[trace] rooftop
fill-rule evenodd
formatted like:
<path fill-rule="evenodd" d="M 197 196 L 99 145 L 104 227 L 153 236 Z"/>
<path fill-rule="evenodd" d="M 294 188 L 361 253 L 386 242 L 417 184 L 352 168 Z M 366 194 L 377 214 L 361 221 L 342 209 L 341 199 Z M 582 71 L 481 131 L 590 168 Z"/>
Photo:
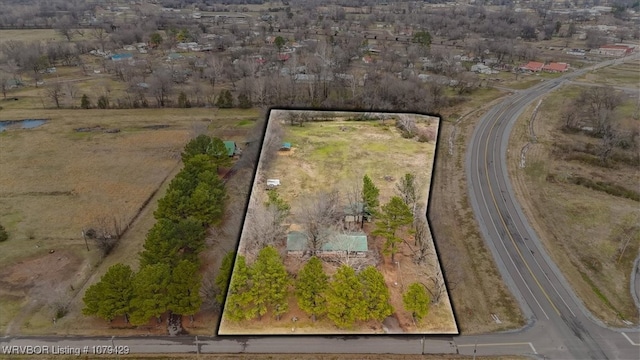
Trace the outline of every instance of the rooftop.
<path fill-rule="evenodd" d="M 321 246 L 321 251 L 352 251 L 361 252 L 368 251 L 368 246 L 366 233 L 357 233 L 339 234 L 332 238 Z M 308 238 L 304 233 L 295 231 L 293 231 L 288 233 L 287 238 L 287 251 L 302 251 L 309 250 Z"/>

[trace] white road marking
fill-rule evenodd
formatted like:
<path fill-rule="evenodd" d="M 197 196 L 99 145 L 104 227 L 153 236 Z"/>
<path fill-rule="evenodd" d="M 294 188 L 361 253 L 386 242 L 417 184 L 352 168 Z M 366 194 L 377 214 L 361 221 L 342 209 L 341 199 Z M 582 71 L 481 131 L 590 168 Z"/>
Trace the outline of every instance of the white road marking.
<path fill-rule="evenodd" d="M 477 347 L 484 346 L 510 346 L 527 345 L 531 348 L 534 354 L 538 354 L 533 345 L 531 342 L 515 342 L 513 343 L 491 343 L 479 344 L 481 343 L 475 344 L 465 344 L 457 345 L 457 347 L 474 347 L 479 346 Z"/>
<path fill-rule="evenodd" d="M 533 293 L 527 282 L 523 277 L 506 247 L 505 242 L 502 236 L 498 230 L 497 226 L 494 220 L 494 217 L 490 216 L 491 220 L 491 224 L 495 231 L 506 254 L 523 283 L 542 312 L 546 319 L 549 320 L 549 317 L 542 307 L 535 295 Z M 479 190 L 483 200 L 485 209 L 490 213 L 489 206 L 485 196 L 485 190 L 479 185 Z M 480 159 L 480 152 L 476 153 L 477 164 L 481 164 Z M 480 175 L 480 170 L 477 175 L 478 183 L 481 184 Z M 485 171 L 489 170 L 485 166 Z M 484 154 L 486 155 L 486 149 Z M 499 209 L 495 209 L 499 212 Z M 505 263 L 505 269 L 506 267 L 506 261 Z M 524 294 L 521 295 L 524 297 Z M 523 300 L 526 302 L 526 299 Z M 507 268 L 507 272 L 509 272 Z"/>
<path fill-rule="evenodd" d="M 631 340 L 624 332 L 621 332 L 622 335 L 628 340 L 631 345 L 636 346 L 640 346 L 640 343 L 636 343 Z"/>

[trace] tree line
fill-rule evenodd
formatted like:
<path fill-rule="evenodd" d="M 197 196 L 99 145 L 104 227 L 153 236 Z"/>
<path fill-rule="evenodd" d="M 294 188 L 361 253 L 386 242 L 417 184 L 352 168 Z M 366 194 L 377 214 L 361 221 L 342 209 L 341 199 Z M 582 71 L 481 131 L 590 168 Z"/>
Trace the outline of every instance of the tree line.
<path fill-rule="evenodd" d="M 202 304 L 200 293 L 201 280 L 199 255 L 204 248 L 207 228 L 222 221 L 227 197 L 224 184 L 218 175 L 218 167 L 228 167 L 231 161 L 222 140 L 201 135 L 187 143 L 182 153 L 183 168 L 170 183 L 164 197 L 159 200 L 154 216 L 156 222 L 148 232 L 143 246 L 144 250 L 139 254 L 140 268 L 135 273 L 129 265 L 119 264 L 111 266 L 98 282 L 87 289 L 83 299 L 85 306 L 82 311 L 84 315 L 95 316 L 111 321 L 118 316 L 124 316 L 125 322 L 135 325 L 142 325 L 155 317 L 159 323 L 168 311 L 167 328 L 171 335 L 182 332 L 182 315 L 189 315 L 191 320 Z"/>
<path fill-rule="evenodd" d="M 229 287 L 224 314 L 229 320 L 236 322 L 246 320 L 260 319 L 269 314 L 279 321 L 289 309 L 288 302 L 291 293 L 295 296 L 298 306 L 314 321 L 325 318 L 339 328 L 346 329 L 352 328 L 360 321 L 376 320 L 380 322 L 395 312 L 390 302 L 390 293 L 383 276 L 375 267 L 369 266 L 358 273 L 352 268 L 346 265 L 340 266 L 332 277 L 328 276 L 324 270 L 320 259 L 315 256 L 311 257 L 294 279 L 289 275 L 277 250 L 271 246 L 265 246 L 259 253 L 257 258 L 253 264 L 247 264 L 246 259 L 243 255 L 238 255 Z M 416 322 L 428 314 L 430 299 L 423 285 L 416 283 L 411 284 L 403 296 L 403 302 L 407 311 L 411 312 Z M 227 261 L 227 271 L 221 271 L 220 279 L 230 272 L 230 265 Z"/>

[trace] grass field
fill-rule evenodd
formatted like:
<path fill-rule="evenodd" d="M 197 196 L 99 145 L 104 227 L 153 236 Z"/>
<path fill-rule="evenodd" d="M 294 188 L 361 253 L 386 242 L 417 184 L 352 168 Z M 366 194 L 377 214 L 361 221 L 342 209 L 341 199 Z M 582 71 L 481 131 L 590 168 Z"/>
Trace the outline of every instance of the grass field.
<path fill-rule="evenodd" d="M 292 147 L 290 151 L 278 153 L 270 166 L 261 161 L 251 199 L 260 199 L 264 193 L 264 178 L 274 178 L 282 180 L 277 193 L 290 204 L 294 214 L 301 205 L 299 200 L 319 191 L 339 190 L 342 194 L 342 201 L 347 204 L 345 194 L 367 174 L 380 190 L 380 203 L 384 205 L 394 194 L 397 181 L 408 172 L 416 173 L 420 189 L 420 205 L 425 206 L 428 193 L 435 150 L 435 141 L 420 143 L 415 139 L 404 139 L 394 125 L 395 120 L 351 121 L 342 118 L 331 121 L 307 123 L 302 126 L 283 125 L 284 134 L 282 141 L 291 143 Z M 403 243 L 395 258 L 402 266 L 391 263 L 386 256 L 377 266 L 384 276 L 391 294 L 391 303 L 394 308 L 400 331 L 408 333 L 458 333 L 448 295 L 444 296 L 438 304 L 433 305 L 423 323 L 416 327 L 412 324 L 411 317 L 403 308 L 401 294 L 410 283 L 417 281 L 425 282 L 426 275 L 435 275 L 440 267 L 434 252 L 424 267 L 413 264 L 411 250 Z M 308 320 L 308 316 L 298 309 L 292 298 L 288 305 L 291 310 L 283 317 L 298 317 L 295 333 L 313 334 L 364 333 L 384 333 L 379 323 L 373 322 L 357 325 L 353 330 L 338 330 L 323 318 L 314 323 Z M 220 328 L 220 334 L 247 333 L 291 334 L 290 322 L 272 321 L 265 316 L 263 320 L 238 323 L 233 323 L 224 318 Z M 430 127 L 437 133 L 438 119 L 415 115 L 416 124 Z M 380 239 L 370 236 L 368 240 L 369 249 L 381 249 Z M 278 125 L 281 113 L 272 111 L 270 129 Z M 303 265 L 288 257 L 285 262 L 290 270 Z M 328 274 L 335 270 L 335 265 L 325 264 Z M 244 253 L 246 247 L 242 238 L 239 253 Z M 373 225 L 367 224 L 365 231 L 370 232 Z M 291 220 L 295 223 L 295 214 Z"/>
<path fill-rule="evenodd" d="M 0 30 L 0 45 L 5 42 L 11 40 L 27 42 L 40 41 L 60 41 L 64 39 L 63 35 L 58 34 L 55 29 L 30 29 L 26 30 Z"/>
<path fill-rule="evenodd" d="M 179 153 L 196 128 L 230 140 L 241 140 L 248 129 L 236 126 L 241 122 L 257 118 L 257 111 L 193 109 L 94 110 L 43 110 L 5 109 L 0 112 L 0 119 L 48 118 L 47 124 L 29 130 L 13 129 L 0 133 L 0 219 L 10 235 L 9 241 L 0 244 L 1 280 L 0 309 L 3 313 L 0 330 L 4 333 L 54 333 L 47 302 L 73 299 L 92 274 L 104 271 L 95 244 L 90 242 L 87 252 L 81 230 L 97 226 L 100 218 L 119 221 L 124 226 L 132 221 L 145 207 L 157 190 L 180 167 Z M 137 253 L 152 222 L 152 212 L 147 211 L 127 233 L 112 255 L 103 264 L 121 262 L 137 266 Z M 76 128 L 97 127 L 104 129 L 119 129 L 118 133 L 106 133 L 102 131 L 76 132 Z M 80 308 L 75 308 L 70 317 L 78 316 Z"/>
<path fill-rule="evenodd" d="M 577 79 L 578 81 L 582 81 L 608 85 L 619 86 L 637 87 L 640 82 L 640 59 L 635 59 L 632 61 L 627 61 L 623 63 L 607 67 L 592 71 Z"/>
<path fill-rule="evenodd" d="M 638 202 L 570 183 L 568 179 L 578 176 L 593 180 L 637 190 L 638 167 L 618 163 L 613 167 L 598 166 L 596 162 L 585 162 L 586 157 L 575 150 L 588 143 L 596 149 L 599 145 L 598 140 L 579 134 L 567 134 L 558 130 L 561 123 L 560 112 L 563 107 L 563 102 L 576 97 L 581 89 L 576 86 L 566 86 L 543 99 L 534 123 L 534 129 L 539 141 L 531 147 L 526 156 L 526 165 L 524 169 L 519 169 L 520 149 L 529 140 L 528 129 L 532 109 L 524 113 L 515 128 L 510 145 L 509 162 L 516 191 L 528 217 L 542 240 L 548 252 L 567 278 L 576 292 L 590 311 L 610 325 L 624 327 L 623 319 L 637 324 L 639 314 L 629 293 L 629 280 L 633 261 L 640 248 L 640 231 L 624 227 L 630 224 L 637 225 L 640 214 Z M 638 121 L 622 115 L 621 123 L 628 128 L 638 125 Z M 624 254 L 620 253 L 621 243 L 628 235 L 630 242 Z M 562 155 L 558 155 L 558 146 L 562 149 Z"/>

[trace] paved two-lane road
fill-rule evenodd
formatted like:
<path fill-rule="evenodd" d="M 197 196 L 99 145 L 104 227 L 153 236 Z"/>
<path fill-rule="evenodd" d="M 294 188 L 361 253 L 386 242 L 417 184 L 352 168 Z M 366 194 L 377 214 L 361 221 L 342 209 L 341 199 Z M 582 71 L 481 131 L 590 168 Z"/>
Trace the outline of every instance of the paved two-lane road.
<path fill-rule="evenodd" d="M 534 87 L 511 95 L 483 116 L 475 130 L 467 153 L 466 168 L 470 199 L 483 236 L 492 252 L 505 281 L 520 303 L 530 323 L 529 329 L 518 333 L 478 337 L 483 342 L 507 343 L 532 342 L 533 352 L 556 359 L 640 359 L 640 348 L 618 331 L 607 329 L 594 319 L 577 298 L 557 267 L 549 257 L 527 220 L 515 197 L 508 175 L 506 160 L 509 136 L 514 123 L 527 106 L 539 97 L 552 91 L 569 79 L 585 73 L 588 69 L 583 69 L 556 79 L 544 81 Z M 468 348 L 470 344 L 462 338 L 456 343 Z M 612 60 L 596 66 L 601 67 L 620 60 Z"/>

